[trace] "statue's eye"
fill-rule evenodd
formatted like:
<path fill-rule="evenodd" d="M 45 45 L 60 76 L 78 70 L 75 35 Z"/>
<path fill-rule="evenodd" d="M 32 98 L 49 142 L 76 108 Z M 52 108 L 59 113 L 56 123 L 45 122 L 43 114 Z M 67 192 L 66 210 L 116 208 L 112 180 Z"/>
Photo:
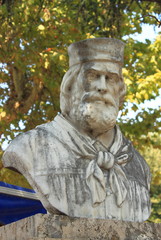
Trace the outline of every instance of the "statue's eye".
<path fill-rule="evenodd" d="M 100 78 L 100 74 L 96 74 L 96 78 L 99 79 Z"/>
<path fill-rule="evenodd" d="M 105 79 L 108 80 L 109 80 L 109 78 L 106 74 Z"/>
<path fill-rule="evenodd" d="M 87 78 L 90 80 L 94 80 L 93 79 L 97 78 L 97 74 L 93 73 L 95 72 L 90 72 L 87 74 Z"/>

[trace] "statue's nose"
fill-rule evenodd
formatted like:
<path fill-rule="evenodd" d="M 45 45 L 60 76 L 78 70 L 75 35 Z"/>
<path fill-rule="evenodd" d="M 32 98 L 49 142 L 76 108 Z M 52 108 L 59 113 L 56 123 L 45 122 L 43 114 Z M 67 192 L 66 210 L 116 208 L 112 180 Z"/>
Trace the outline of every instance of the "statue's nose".
<path fill-rule="evenodd" d="M 103 93 L 107 91 L 107 86 L 106 79 L 105 75 L 101 75 L 99 80 L 98 83 L 98 89 L 97 87 L 98 92 L 99 92 Z"/>

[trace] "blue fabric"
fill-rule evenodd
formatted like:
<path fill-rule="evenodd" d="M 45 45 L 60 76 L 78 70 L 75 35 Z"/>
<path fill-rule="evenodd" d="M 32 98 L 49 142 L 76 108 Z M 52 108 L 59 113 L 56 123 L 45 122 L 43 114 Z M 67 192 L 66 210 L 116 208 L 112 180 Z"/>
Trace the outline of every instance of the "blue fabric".
<path fill-rule="evenodd" d="M 40 213 L 46 214 L 47 212 L 39 200 L 35 200 L 29 199 L 22 197 L 12 196 L 12 195 L 0 193 L 0 224 L 3 225 L 11 223 L 21 219 L 24 218 L 31 216 L 35 214 Z M 34 190 L 24 188 L 17 186 L 16 186 L 2 182 L 0 182 L 0 186 L 10 188 L 19 190 L 29 192 L 35 193 Z"/>

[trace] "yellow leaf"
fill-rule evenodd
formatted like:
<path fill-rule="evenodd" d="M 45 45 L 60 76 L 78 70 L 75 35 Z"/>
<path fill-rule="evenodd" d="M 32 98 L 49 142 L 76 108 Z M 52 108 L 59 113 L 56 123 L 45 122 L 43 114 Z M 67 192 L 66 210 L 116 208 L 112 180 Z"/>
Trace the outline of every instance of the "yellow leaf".
<path fill-rule="evenodd" d="M 53 52 L 53 56 L 55 56 L 59 54 L 57 52 Z"/>
<path fill-rule="evenodd" d="M 137 54 L 138 58 L 139 57 L 143 55 L 143 53 L 139 52 Z"/>
<path fill-rule="evenodd" d="M 149 98 L 148 94 L 146 92 L 144 95 L 145 100 L 148 100 Z"/>
<path fill-rule="evenodd" d="M 59 58 L 60 61 L 66 60 L 65 59 L 64 55 L 60 55 Z"/>
<path fill-rule="evenodd" d="M 86 37 L 89 38 L 96 38 L 94 36 L 89 33 L 86 33 Z"/>
<path fill-rule="evenodd" d="M 133 94 L 129 94 L 128 97 L 128 98 L 132 103 L 134 101 L 134 97 Z"/>
<path fill-rule="evenodd" d="M 139 79 L 138 80 L 139 83 L 144 81 L 146 80 L 141 78 Z"/>
<path fill-rule="evenodd" d="M 137 92 L 136 94 L 136 98 L 139 99 L 140 99 L 141 96 L 140 93 Z"/>
<path fill-rule="evenodd" d="M 132 83 L 130 79 L 124 78 L 125 84 L 128 86 Z"/>
<path fill-rule="evenodd" d="M 44 67 L 47 69 L 49 65 L 49 61 L 47 60 L 46 59 Z"/>
<path fill-rule="evenodd" d="M 43 31 L 45 28 L 41 23 L 38 27 L 38 30 Z"/>
<path fill-rule="evenodd" d="M 6 111 L 5 113 L 4 111 L 0 113 L 1 118 L 4 118 L 6 115 Z"/>
<path fill-rule="evenodd" d="M 32 72 L 35 72 L 35 69 L 33 68 L 32 67 L 30 71 Z"/>
<path fill-rule="evenodd" d="M 127 75 L 129 74 L 127 69 L 125 68 L 122 69 L 123 75 L 129 76 Z"/>
<path fill-rule="evenodd" d="M 21 104 L 17 101 L 16 103 L 15 101 L 14 108 L 17 109 L 20 105 Z"/>

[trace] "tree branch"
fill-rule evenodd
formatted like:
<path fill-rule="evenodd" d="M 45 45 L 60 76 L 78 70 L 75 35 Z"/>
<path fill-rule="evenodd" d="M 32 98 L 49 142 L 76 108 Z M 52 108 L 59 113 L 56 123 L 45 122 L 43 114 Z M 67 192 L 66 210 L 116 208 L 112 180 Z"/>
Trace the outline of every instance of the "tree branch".
<path fill-rule="evenodd" d="M 28 112 L 31 107 L 35 102 L 38 98 L 43 88 L 43 86 L 42 82 L 38 79 L 37 78 L 34 82 L 34 85 L 30 94 L 27 99 L 23 101 L 23 99 L 20 101 L 12 101 L 11 104 L 7 101 L 6 106 L 7 104 L 7 108 L 10 108 L 10 113 L 5 115 L 5 116 L 1 118 L 1 120 L 7 122 L 5 123 L 10 123 L 16 119 L 17 118 L 17 114 L 20 113 L 24 114 Z M 9 104 L 11 107 L 8 107 Z M 4 108 L 5 110 L 5 105 Z M 9 100 L 10 102 L 10 99 Z"/>
<path fill-rule="evenodd" d="M 159 0 L 141 0 L 141 2 L 155 2 L 161 4 L 161 1 Z"/>
<path fill-rule="evenodd" d="M 25 77 L 24 79 L 24 74 L 22 74 L 22 73 L 17 67 L 13 66 L 12 69 L 13 83 L 14 81 L 15 90 L 19 101 L 20 100 L 21 100 L 23 95 L 24 87 Z"/>
<path fill-rule="evenodd" d="M 158 27 L 160 27 L 161 25 L 161 21 L 157 19 L 154 15 L 148 14 L 147 15 L 143 15 L 142 18 L 146 17 L 150 17 L 154 18 L 157 22 L 158 23 Z"/>

